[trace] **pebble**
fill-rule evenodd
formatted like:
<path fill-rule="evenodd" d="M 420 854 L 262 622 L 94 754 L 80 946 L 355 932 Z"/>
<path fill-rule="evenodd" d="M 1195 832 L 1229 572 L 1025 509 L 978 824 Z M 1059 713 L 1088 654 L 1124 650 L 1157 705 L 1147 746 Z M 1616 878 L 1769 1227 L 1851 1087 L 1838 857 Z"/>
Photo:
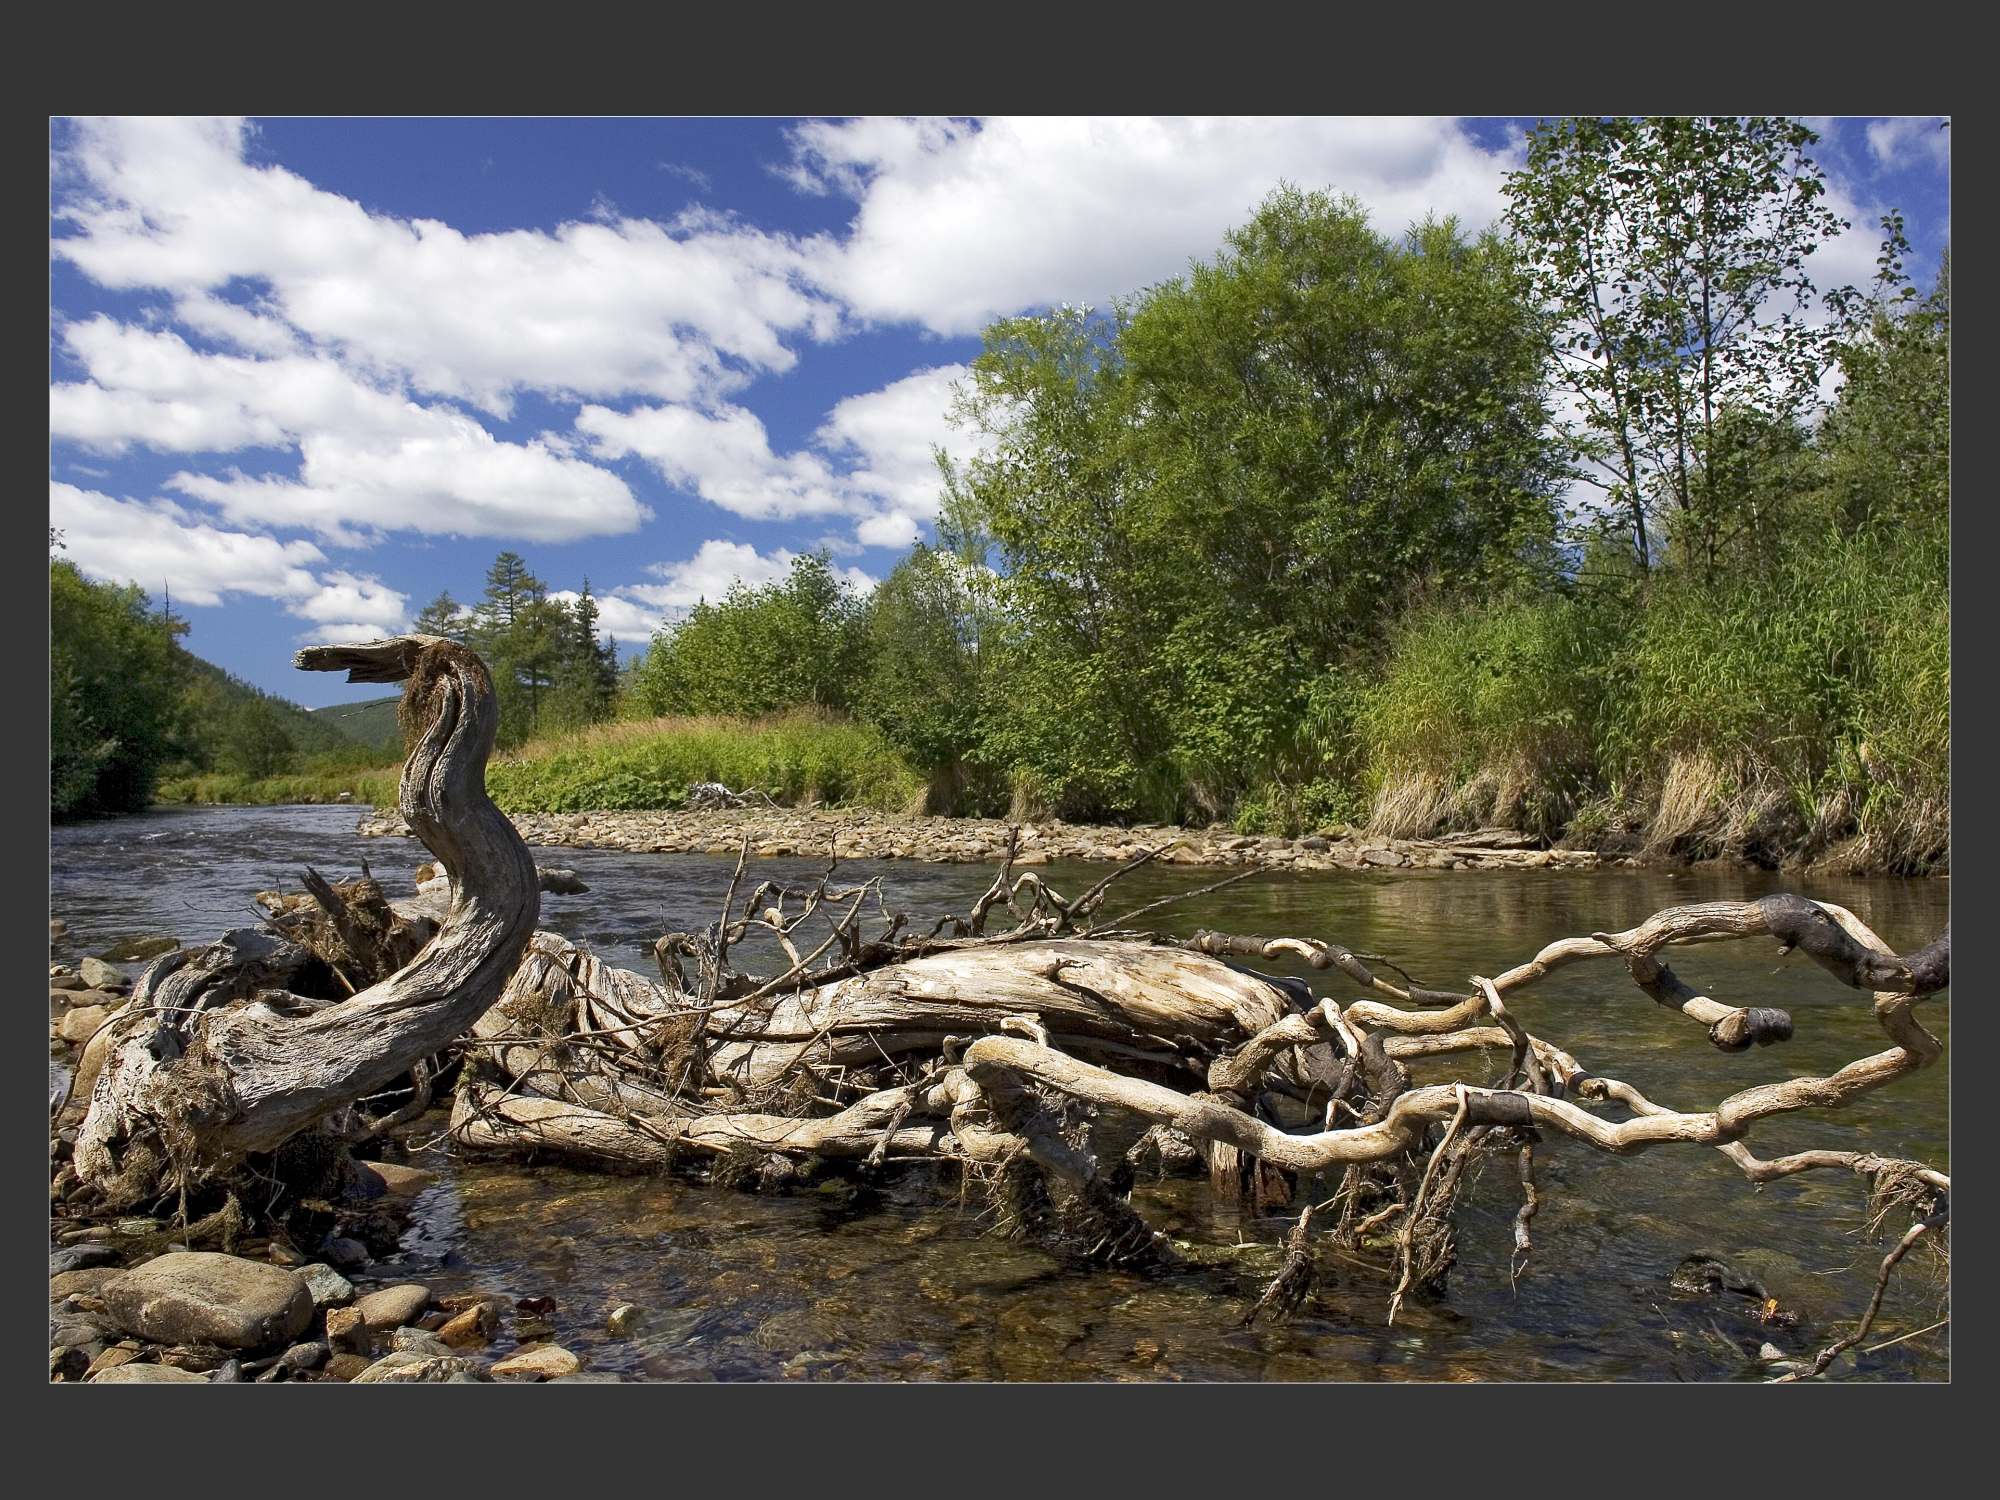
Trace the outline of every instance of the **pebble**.
<path fill-rule="evenodd" d="M 392 1350 L 429 1356 L 450 1356 L 454 1351 L 436 1333 L 414 1327 L 399 1327 L 390 1333 L 390 1345 Z"/>
<path fill-rule="evenodd" d="M 325 1315 L 325 1331 L 330 1345 L 335 1349 L 353 1353 L 365 1353 L 370 1347 L 370 1330 L 359 1308 L 331 1308 Z"/>
<path fill-rule="evenodd" d="M 353 1269 L 367 1264 L 371 1258 L 368 1248 L 359 1241 L 345 1237 L 335 1237 L 325 1241 L 321 1247 L 321 1253 L 331 1265 L 345 1269 Z"/>
<path fill-rule="evenodd" d="M 326 1362 L 326 1371 L 333 1380 L 341 1382 L 350 1382 L 370 1367 L 371 1361 L 366 1355 L 343 1351 L 331 1354 Z"/>
<path fill-rule="evenodd" d="M 384 1356 L 353 1377 L 351 1383 L 443 1383 L 464 1376 L 476 1378 L 474 1366 L 468 1361 L 448 1354 L 441 1356 L 399 1351 Z"/>
<path fill-rule="evenodd" d="M 140 1359 L 141 1350 L 124 1344 L 110 1346 L 90 1362 L 85 1374 L 85 1380 L 114 1368 Z"/>
<path fill-rule="evenodd" d="M 94 1295 L 108 1282 L 124 1274 L 123 1268 L 115 1266 L 97 1266 L 63 1272 L 50 1278 L 50 1297 L 53 1302 L 77 1293 Z"/>
<path fill-rule="evenodd" d="M 386 1196 L 399 1198 L 415 1196 L 437 1181 L 438 1174 L 429 1170 L 384 1162 L 356 1163 L 353 1187 L 354 1196 L 365 1200 Z"/>
<path fill-rule="evenodd" d="M 437 1331 L 437 1337 L 450 1348 L 464 1348 L 477 1347 L 486 1343 L 497 1329 L 498 1315 L 490 1304 L 481 1302 L 466 1308 L 452 1316 Z"/>
<path fill-rule="evenodd" d="M 862 809 L 757 809 L 708 812 L 650 811 L 516 815 L 512 821 L 525 840 L 533 846 L 600 848 L 638 852 L 734 854 L 746 832 L 758 856 L 823 855 L 835 837 L 843 859 L 899 857 L 946 863 L 995 863 L 1004 855 L 1009 825 L 1003 821 L 896 815 Z M 1114 827 L 1049 821 L 1022 827 L 1022 863 L 1126 861 L 1145 848 L 1181 841 L 1162 861 L 1175 864 L 1331 869 L 1336 868 L 1450 866 L 1455 860 L 1473 868 L 1596 867 L 1609 861 L 1593 850 L 1536 850 L 1525 835 L 1494 830 L 1424 841 L 1370 837 L 1344 824 L 1298 838 L 1240 836 L 1228 824 L 1195 829 L 1173 826 Z M 382 809 L 364 818 L 357 831 L 366 837 L 408 833 L 395 809 Z M 1364 851 L 1395 858 L 1366 861 Z"/>

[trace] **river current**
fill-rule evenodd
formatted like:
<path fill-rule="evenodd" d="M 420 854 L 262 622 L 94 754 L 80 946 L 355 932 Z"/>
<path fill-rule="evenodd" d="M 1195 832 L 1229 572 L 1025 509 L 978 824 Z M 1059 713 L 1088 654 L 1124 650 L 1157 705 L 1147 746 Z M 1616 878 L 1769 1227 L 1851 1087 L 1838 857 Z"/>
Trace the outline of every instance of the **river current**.
<path fill-rule="evenodd" d="M 1442 1298 L 1411 1301 L 1387 1327 L 1388 1282 L 1372 1266 L 1336 1266 L 1291 1321 L 1239 1326 L 1274 1269 L 1291 1215 L 1252 1216 L 1190 1181 L 1140 1185 L 1133 1200 L 1150 1222 L 1191 1246 L 1190 1268 L 1148 1276 L 1074 1267 L 1033 1245 L 1000 1239 L 931 1177 L 766 1196 L 696 1184 L 459 1159 L 433 1140 L 410 1159 L 442 1173 L 419 1201 L 401 1252 L 365 1279 L 426 1281 L 440 1296 L 475 1289 L 554 1299 L 553 1336 L 596 1369 L 653 1379 L 1102 1380 L 1724 1380 L 1761 1378 L 1760 1343 L 1808 1357 L 1861 1314 L 1884 1246 L 1863 1238 L 1865 1184 L 1844 1174 L 1809 1173 L 1756 1190 L 1716 1151 L 1671 1146 L 1621 1160 L 1554 1139 L 1536 1152 L 1542 1201 L 1527 1271 L 1509 1280 L 1510 1223 L 1520 1198 L 1511 1158 L 1491 1160 L 1463 1199 L 1458 1260 Z M 1451 988 L 1513 966 L 1554 938 L 1625 928 L 1667 905 L 1792 891 L 1849 906 L 1902 953 L 1928 942 L 1948 920 L 1949 882 L 1795 877 L 1728 866 L 1687 870 L 1271 872 L 1148 917 L 1163 928 L 1331 938 L 1393 959 L 1423 983 Z M 70 929 L 58 956 L 74 961 L 130 936 L 167 933 L 191 945 L 259 920 L 254 891 L 296 888 L 304 864 L 337 881 L 369 865 L 394 898 L 428 854 L 411 839 L 358 837 L 356 807 L 172 809 L 53 831 L 52 910 Z M 1789 1043 L 1725 1056 L 1693 1024 L 1647 1000 L 1614 963 L 1575 964 L 1519 995 L 1509 1009 L 1592 1071 L 1626 1079 L 1664 1105 L 1700 1108 L 1752 1083 L 1830 1070 L 1886 1046 L 1865 996 L 1764 939 L 1677 951 L 1674 969 L 1703 994 L 1791 1011 L 1797 1032 Z M 713 921 L 734 861 L 723 857 L 537 848 L 537 862 L 576 869 L 588 893 L 543 896 L 542 925 L 644 973 L 656 935 Z M 1944 1062 L 1838 1112 L 1768 1121 L 1751 1138 L 1760 1156 L 1817 1145 L 1912 1157 L 1949 1171 L 1949 995 L 1938 996 L 1919 1013 L 1948 1046 Z M 881 877 L 887 903 L 915 914 L 963 911 L 992 878 L 990 866 L 843 862 L 842 879 Z M 1700 1250 L 1740 1267 L 1804 1320 L 1795 1332 L 1760 1328 L 1744 1298 L 1686 1295 L 1668 1283 L 1681 1258 Z M 1914 1256 L 1897 1275 L 1868 1347 L 1944 1318 L 1941 1288 Z M 1933 1334 L 1857 1355 L 1847 1378 L 1947 1379 L 1948 1338 Z M 1147 867 L 1120 881 L 1108 912 L 1214 881 L 1219 871 Z M 639 1337 L 614 1340 L 604 1316 L 623 1302 L 650 1310 Z M 1105 867 L 1050 865 L 1039 872 L 1066 895 L 1092 883 Z M 824 861 L 755 860 L 756 877 L 812 878 Z"/>

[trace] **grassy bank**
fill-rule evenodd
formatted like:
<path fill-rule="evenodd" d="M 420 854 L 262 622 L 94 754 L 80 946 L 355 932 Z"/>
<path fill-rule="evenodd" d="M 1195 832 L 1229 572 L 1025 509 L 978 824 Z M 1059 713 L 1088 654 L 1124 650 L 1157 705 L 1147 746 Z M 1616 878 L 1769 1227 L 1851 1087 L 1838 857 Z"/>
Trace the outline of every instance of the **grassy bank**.
<path fill-rule="evenodd" d="M 393 804 L 396 799 L 400 766 L 378 768 L 318 771 L 309 770 L 261 778 L 229 773 L 209 773 L 163 780 L 155 794 L 155 803 L 170 805 L 272 805 L 337 802 L 345 792 L 353 802 L 363 804 Z"/>
<path fill-rule="evenodd" d="M 1489 821 L 1582 843 L 1626 840 L 1653 854 L 1741 858 L 1768 864 L 1813 860 L 1854 869 L 1933 874 L 1948 869 L 1950 676 L 1948 565 L 1941 541 L 1910 533 L 1794 549 L 1765 573 L 1707 586 L 1684 579 L 1640 593 L 1416 611 L 1396 635 L 1380 678 L 1360 694 L 1357 726 L 1374 830 L 1407 838 Z"/>
<path fill-rule="evenodd" d="M 765 718 L 669 717 L 611 723 L 533 743 L 492 763 L 486 783 L 496 803 L 508 812 L 558 812 L 679 808 L 689 787 L 700 782 L 720 782 L 736 791 L 755 788 L 788 805 L 812 801 L 898 812 L 916 807 L 925 782 L 874 727 L 831 715 L 802 710 Z"/>

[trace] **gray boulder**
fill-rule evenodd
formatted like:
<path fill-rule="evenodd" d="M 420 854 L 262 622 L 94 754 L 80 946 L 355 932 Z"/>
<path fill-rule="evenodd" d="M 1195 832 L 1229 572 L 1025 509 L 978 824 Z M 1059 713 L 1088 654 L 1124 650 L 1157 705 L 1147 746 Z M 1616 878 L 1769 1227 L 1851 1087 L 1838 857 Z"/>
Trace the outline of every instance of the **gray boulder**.
<path fill-rule="evenodd" d="M 212 1252 L 178 1252 L 161 1256 L 106 1284 L 100 1291 L 107 1317 L 125 1334 L 164 1343 L 201 1343 L 236 1349 L 257 1349 L 293 1340 L 306 1329 L 313 1315 L 313 1298 L 304 1280 L 292 1272 L 269 1264 Z"/>

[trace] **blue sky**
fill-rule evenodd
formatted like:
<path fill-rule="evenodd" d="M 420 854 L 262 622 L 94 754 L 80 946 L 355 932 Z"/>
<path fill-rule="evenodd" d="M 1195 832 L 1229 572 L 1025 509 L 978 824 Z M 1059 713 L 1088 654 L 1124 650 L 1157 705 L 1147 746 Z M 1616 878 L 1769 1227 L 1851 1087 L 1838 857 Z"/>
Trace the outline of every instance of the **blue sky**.
<path fill-rule="evenodd" d="M 299 644 L 392 634 L 441 590 L 475 601 L 495 553 L 514 549 L 554 591 L 589 582 L 625 652 L 697 599 L 780 575 L 795 552 L 822 545 L 865 588 L 928 532 L 938 493 L 932 450 L 975 451 L 946 418 L 951 389 L 991 318 L 1067 302 L 1102 304 L 1204 259 L 1278 181 L 1354 194 L 1389 233 L 1434 210 L 1478 230 L 1496 219 L 1527 128 L 1522 120 L 1322 119 L 651 120 L 59 120 L 52 123 L 51 518 L 84 571 L 159 591 L 169 580 L 193 650 L 258 685 L 314 706 L 379 694 L 290 668 Z M 1949 131 L 1913 118 L 1814 120 L 1837 205 L 1856 227 L 1814 259 L 1821 286 L 1872 276 L 1881 211 L 1902 209 L 1925 286 L 1948 237 Z"/>

